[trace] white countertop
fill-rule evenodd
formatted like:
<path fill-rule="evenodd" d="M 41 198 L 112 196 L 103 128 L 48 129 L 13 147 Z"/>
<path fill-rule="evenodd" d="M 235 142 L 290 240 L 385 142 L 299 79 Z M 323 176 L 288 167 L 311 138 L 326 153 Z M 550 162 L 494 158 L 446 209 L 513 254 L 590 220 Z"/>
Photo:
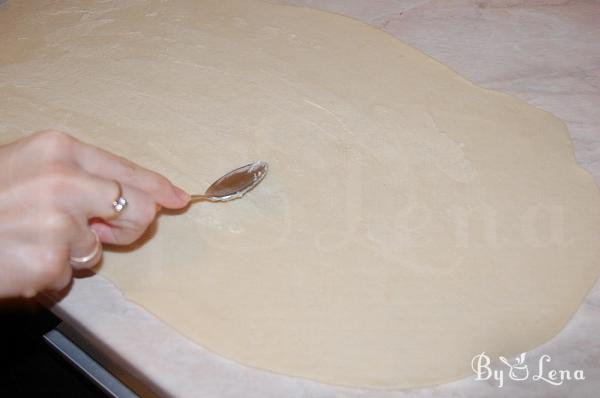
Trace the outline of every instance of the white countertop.
<path fill-rule="evenodd" d="M 310 6 L 354 17 L 384 30 L 442 62 L 481 86 L 513 94 L 560 117 L 569 127 L 579 162 L 600 181 L 600 2 L 595 0 L 566 1 L 562 0 L 384 0 L 371 1 L 350 0 L 279 0 L 275 2 Z M 583 370 L 586 379 L 582 381 L 566 381 L 562 386 L 554 386 L 542 380 L 515 381 L 507 379 L 501 389 L 495 381 L 477 381 L 472 377 L 434 388 L 401 391 L 361 390 L 334 387 L 245 367 L 219 357 L 186 339 L 136 304 L 128 302 L 114 286 L 100 275 L 76 280 L 71 290 L 52 310 L 82 331 L 85 336 L 99 343 L 129 369 L 150 380 L 164 394 L 187 397 L 452 397 L 593 397 L 600 387 L 600 283 L 596 285 L 565 329 L 557 337 L 526 355 L 531 374 L 538 374 L 538 361 L 543 354 L 551 355 L 552 361 L 545 364 L 544 372 L 554 369 Z"/>

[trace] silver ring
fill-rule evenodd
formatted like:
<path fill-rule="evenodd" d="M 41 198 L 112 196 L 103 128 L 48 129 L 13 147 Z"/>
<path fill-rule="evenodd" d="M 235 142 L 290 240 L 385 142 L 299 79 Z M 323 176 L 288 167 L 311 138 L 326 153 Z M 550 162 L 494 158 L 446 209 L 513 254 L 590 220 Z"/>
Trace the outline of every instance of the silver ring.
<path fill-rule="evenodd" d="M 128 202 L 122 195 L 122 189 L 121 185 L 118 181 L 117 184 L 119 188 L 119 192 L 118 197 L 114 200 L 112 204 L 114 211 L 118 214 L 119 214 L 127 207 L 128 203 Z"/>
<path fill-rule="evenodd" d="M 91 230 L 95 236 L 95 245 L 91 253 L 85 256 L 81 257 L 69 257 L 70 264 L 76 268 L 84 266 L 97 256 L 100 251 L 102 247 L 98 235 L 95 230 Z"/>

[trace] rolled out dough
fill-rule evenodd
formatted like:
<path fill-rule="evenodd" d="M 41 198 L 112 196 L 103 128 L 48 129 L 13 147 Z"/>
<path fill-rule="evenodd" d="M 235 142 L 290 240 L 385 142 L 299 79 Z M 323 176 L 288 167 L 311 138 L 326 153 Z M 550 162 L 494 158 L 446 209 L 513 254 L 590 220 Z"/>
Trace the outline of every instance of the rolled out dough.
<path fill-rule="evenodd" d="M 139 303 L 191 339 L 217 353 L 246 365 L 339 385 L 390 388 L 425 386 L 469 375 L 471 357 L 483 351 L 492 356 L 517 354 L 543 343 L 563 327 L 597 277 L 599 269 L 600 197 L 591 176 L 576 164 L 567 131 L 559 119 L 506 95 L 478 88 L 444 66 L 386 34 L 351 19 L 307 9 L 280 6 L 251 0 L 142 2 L 121 0 L 97 2 L 67 1 L 9 2 L 0 9 L 0 130 L 3 141 L 43 128 L 59 128 L 162 173 L 191 192 L 201 193 L 212 180 L 235 167 L 260 158 L 271 163 L 271 172 L 259 187 L 243 199 L 227 204 L 196 204 L 182 214 L 163 214 L 146 242 L 133 250 L 107 251 L 100 272 L 114 282 L 129 299 Z"/>

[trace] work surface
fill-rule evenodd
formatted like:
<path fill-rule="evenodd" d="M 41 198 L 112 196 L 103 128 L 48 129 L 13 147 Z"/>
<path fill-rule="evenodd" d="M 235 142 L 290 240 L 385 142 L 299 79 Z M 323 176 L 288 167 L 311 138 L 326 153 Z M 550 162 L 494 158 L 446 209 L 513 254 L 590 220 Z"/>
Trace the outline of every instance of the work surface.
<path fill-rule="evenodd" d="M 440 1 L 381 1 L 375 2 L 353 1 L 296 1 L 291 3 L 320 8 L 354 17 L 385 30 L 446 64 L 479 85 L 513 94 L 560 117 L 569 126 L 579 161 L 600 181 L 600 114 L 596 111 L 600 106 L 600 4 L 594 1 L 565 2 L 557 1 Z M 566 329 L 556 338 L 528 354 L 530 372 L 537 374 L 539 358 L 546 353 L 553 359 L 544 369 L 583 369 L 586 381 L 566 381 L 563 386 L 555 386 L 542 380 L 521 382 L 507 380 L 501 389 L 496 381 L 481 382 L 470 378 L 435 388 L 402 392 L 362 391 L 332 387 L 247 368 L 217 357 L 187 340 L 138 306 L 126 301 L 108 281 L 97 276 L 77 280 L 68 296 L 54 307 L 55 312 L 82 329 L 84 333 L 118 355 L 116 359 L 131 370 L 144 376 L 163 392 L 179 396 L 259 397 L 266 396 L 307 397 L 336 397 L 471 396 L 592 396 L 600 387 L 600 341 L 596 338 L 600 323 L 600 287 L 594 289 Z M 527 300 L 527 292 L 523 292 L 523 300 Z"/>

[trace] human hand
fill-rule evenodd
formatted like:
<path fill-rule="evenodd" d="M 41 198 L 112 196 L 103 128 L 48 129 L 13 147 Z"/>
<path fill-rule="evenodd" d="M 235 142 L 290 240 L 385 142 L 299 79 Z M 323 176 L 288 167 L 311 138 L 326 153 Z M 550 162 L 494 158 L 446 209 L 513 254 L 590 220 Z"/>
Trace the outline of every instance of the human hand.
<path fill-rule="evenodd" d="M 70 283 L 72 272 L 70 259 L 84 257 L 93 252 L 98 240 L 104 243 L 126 245 L 138 239 L 154 219 L 161 207 L 180 208 L 187 206 L 190 198 L 188 194 L 171 184 L 165 177 L 64 133 L 53 131 L 41 131 L 0 147 L 0 258 L 0 297 L 16 296 L 20 295 L 30 297 L 45 289 L 59 290 Z M 127 199 L 128 205 L 119 215 L 111 205 L 120 193 L 119 184 L 122 189 L 122 196 Z M 91 267 L 100 261 L 102 249 L 82 267 Z"/>

